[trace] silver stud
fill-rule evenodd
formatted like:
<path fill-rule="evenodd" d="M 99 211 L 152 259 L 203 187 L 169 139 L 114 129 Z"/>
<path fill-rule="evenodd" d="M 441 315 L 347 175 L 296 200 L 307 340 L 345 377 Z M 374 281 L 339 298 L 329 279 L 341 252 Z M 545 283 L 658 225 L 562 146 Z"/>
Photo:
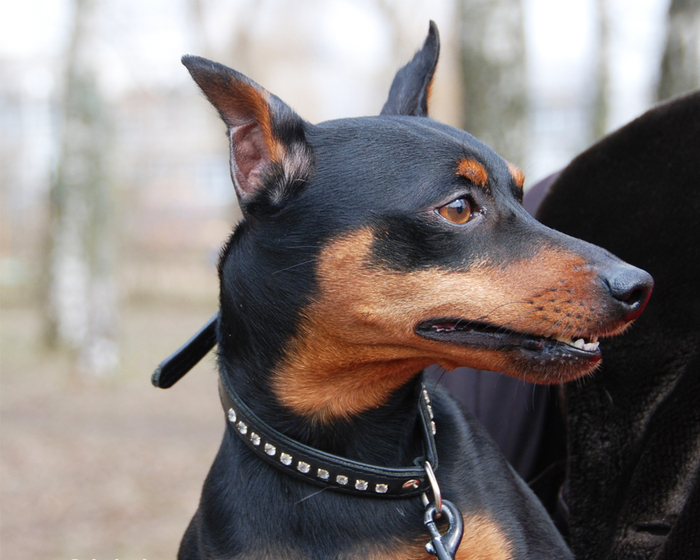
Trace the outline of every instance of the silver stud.
<path fill-rule="evenodd" d="M 250 437 L 250 439 L 254 446 L 259 446 L 261 442 L 261 438 L 260 437 L 257 433 L 253 432 L 251 432 Z"/>
<path fill-rule="evenodd" d="M 228 418 L 231 423 L 235 423 L 237 419 L 237 416 L 235 411 L 233 408 L 229 408 L 228 411 Z"/>
<path fill-rule="evenodd" d="M 336 481 L 339 485 L 343 485 L 343 486 L 348 484 L 348 477 L 344 475 L 337 475 L 336 477 Z"/>
<path fill-rule="evenodd" d="M 323 480 L 328 480 L 329 478 L 329 474 L 330 474 L 327 470 L 320 468 L 318 469 L 317 470 L 317 477 Z"/>
<path fill-rule="evenodd" d="M 430 404 L 430 398 L 427 389 L 423 389 L 423 395 L 424 399 L 427 404 Z"/>
<path fill-rule="evenodd" d="M 431 421 L 431 432 L 434 436 L 436 433 L 436 425 L 434 421 Z"/>
<path fill-rule="evenodd" d="M 307 474 L 310 470 L 310 464 L 307 463 L 302 461 L 299 461 L 297 465 L 297 470 L 302 473 Z"/>
<path fill-rule="evenodd" d="M 246 434 L 248 430 L 248 427 L 243 421 L 239 421 L 237 425 L 236 426 L 239 432 L 244 435 Z"/>
<path fill-rule="evenodd" d="M 403 489 L 417 489 L 420 485 L 420 481 L 417 479 L 410 479 L 403 484 Z"/>
<path fill-rule="evenodd" d="M 269 443 L 265 443 L 264 448 L 265 453 L 270 456 L 274 456 L 276 453 L 276 447 L 273 445 Z"/>
<path fill-rule="evenodd" d="M 286 453 L 282 452 L 280 455 L 280 460 L 283 464 L 289 466 L 292 462 L 292 456 Z"/>
<path fill-rule="evenodd" d="M 367 490 L 368 486 L 368 482 L 364 480 L 358 479 L 355 482 L 355 488 L 362 491 Z"/>
<path fill-rule="evenodd" d="M 431 420 L 434 419 L 434 414 L 433 409 L 431 405 L 427 405 L 427 409 L 429 414 L 429 416 Z"/>
<path fill-rule="evenodd" d="M 375 492 L 381 494 L 385 493 L 387 492 L 389 488 L 387 484 L 376 484 L 375 488 Z"/>

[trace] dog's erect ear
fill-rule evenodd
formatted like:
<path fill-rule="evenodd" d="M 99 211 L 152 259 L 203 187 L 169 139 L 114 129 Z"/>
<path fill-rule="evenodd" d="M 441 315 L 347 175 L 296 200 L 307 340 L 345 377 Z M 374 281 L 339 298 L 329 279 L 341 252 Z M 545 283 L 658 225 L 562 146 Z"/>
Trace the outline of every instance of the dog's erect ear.
<path fill-rule="evenodd" d="M 429 31 L 422 49 L 417 52 L 411 61 L 398 71 L 392 83 L 388 99 L 381 112 L 382 115 L 400 115 L 428 117 L 428 103 L 432 81 L 438 61 L 440 46 L 438 29 L 434 22 L 430 20 Z"/>
<path fill-rule="evenodd" d="M 296 113 L 279 99 L 245 76 L 225 66 L 200 57 L 186 55 L 181 60 L 205 95 L 218 111 L 227 126 L 230 143 L 230 158 L 231 174 L 242 208 L 263 188 L 267 190 L 269 200 L 278 204 L 288 191 L 298 187 L 305 182 L 311 172 L 312 162 L 311 151 L 305 139 L 304 122 Z"/>

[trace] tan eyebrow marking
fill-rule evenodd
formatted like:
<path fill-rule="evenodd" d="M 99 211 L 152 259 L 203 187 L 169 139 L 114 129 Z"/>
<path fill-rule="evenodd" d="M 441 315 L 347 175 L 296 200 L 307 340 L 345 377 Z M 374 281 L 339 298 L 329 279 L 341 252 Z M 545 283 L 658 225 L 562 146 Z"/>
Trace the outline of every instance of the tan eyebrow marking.
<path fill-rule="evenodd" d="M 464 177 L 478 186 L 486 187 L 488 179 L 488 175 L 486 170 L 483 165 L 472 159 L 463 158 L 463 159 L 458 160 L 456 174 Z"/>
<path fill-rule="evenodd" d="M 507 161 L 508 168 L 513 179 L 516 185 L 519 189 L 523 189 L 524 182 L 525 178 L 524 173 L 517 167 L 511 163 Z"/>

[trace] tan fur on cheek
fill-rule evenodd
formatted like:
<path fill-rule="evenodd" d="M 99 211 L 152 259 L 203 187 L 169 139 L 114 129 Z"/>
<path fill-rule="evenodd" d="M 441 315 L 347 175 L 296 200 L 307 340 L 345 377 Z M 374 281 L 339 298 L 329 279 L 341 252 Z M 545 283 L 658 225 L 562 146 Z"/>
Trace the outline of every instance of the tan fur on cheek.
<path fill-rule="evenodd" d="M 572 334 L 586 328 L 586 318 L 576 318 L 581 302 L 591 298 L 591 273 L 578 256 L 562 252 L 542 251 L 530 259 L 514 262 L 503 268 L 476 263 L 464 272 L 434 269 L 411 272 L 396 272 L 373 265 L 370 258 L 373 235 L 370 230 L 362 230 L 331 243 L 321 254 L 318 263 L 319 294 L 316 300 L 306 308 L 297 335 L 288 345 L 284 361 L 276 371 L 273 386 L 278 400 L 297 413 L 324 422 L 340 417 L 346 418 L 383 404 L 391 393 L 429 364 L 438 363 L 450 369 L 461 365 L 507 372 L 510 368 L 507 354 L 493 350 L 464 347 L 425 339 L 413 333 L 416 325 L 429 319 L 456 318 L 499 326 L 515 331 L 549 336 L 566 331 Z"/>

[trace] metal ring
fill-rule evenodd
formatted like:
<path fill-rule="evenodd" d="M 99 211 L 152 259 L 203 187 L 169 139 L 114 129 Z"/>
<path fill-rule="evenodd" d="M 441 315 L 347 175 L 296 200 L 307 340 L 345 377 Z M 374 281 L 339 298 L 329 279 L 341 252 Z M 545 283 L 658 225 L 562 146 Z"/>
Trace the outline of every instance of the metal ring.
<path fill-rule="evenodd" d="M 424 507 L 426 508 L 429 506 L 430 502 L 425 492 L 424 491 L 421 495 L 421 500 Z"/>
<path fill-rule="evenodd" d="M 429 461 L 424 462 L 424 467 L 432 489 L 435 501 L 435 505 L 437 513 L 441 515 L 443 507 L 441 492 L 439 485 L 434 472 L 432 466 Z"/>

